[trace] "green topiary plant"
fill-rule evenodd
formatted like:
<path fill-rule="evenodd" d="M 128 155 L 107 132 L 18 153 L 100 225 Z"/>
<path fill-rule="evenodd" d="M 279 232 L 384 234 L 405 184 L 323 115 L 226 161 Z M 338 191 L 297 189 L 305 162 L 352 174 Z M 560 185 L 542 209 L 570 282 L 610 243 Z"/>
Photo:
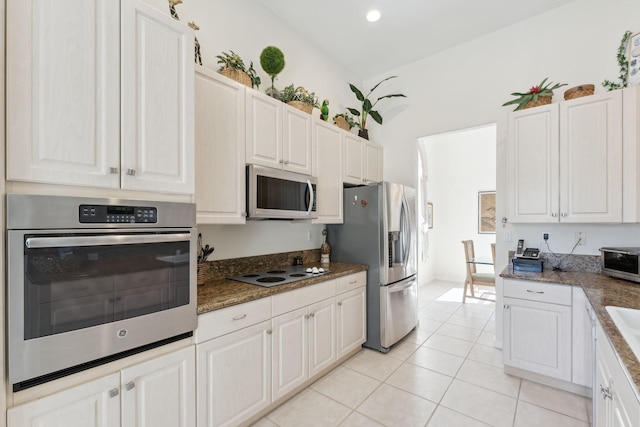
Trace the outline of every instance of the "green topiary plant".
<path fill-rule="evenodd" d="M 276 77 L 283 69 L 285 65 L 284 55 L 279 48 L 273 46 L 269 46 L 264 48 L 260 56 L 260 63 L 264 71 L 271 77 L 272 83 L 271 87 L 266 91 L 269 95 L 277 97 L 278 92 L 275 88 L 274 81 Z"/>

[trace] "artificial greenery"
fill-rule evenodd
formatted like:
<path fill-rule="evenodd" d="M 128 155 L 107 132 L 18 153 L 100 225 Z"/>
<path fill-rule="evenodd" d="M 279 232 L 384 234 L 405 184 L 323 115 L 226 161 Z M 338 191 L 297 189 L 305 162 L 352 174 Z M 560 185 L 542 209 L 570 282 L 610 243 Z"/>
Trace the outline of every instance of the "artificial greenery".
<path fill-rule="evenodd" d="M 536 86 L 531 87 L 528 92 L 522 93 L 515 92 L 510 95 L 518 97 L 511 101 L 504 103 L 503 106 L 518 104 L 514 111 L 517 111 L 521 109 L 530 101 L 537 102 L 540 96 L 553 96 L 553 91 L 559 87 L 567 85 L 566 82 L 562 84 L 558 83 L 550 87 L 551 83 L 552 82 L 546 83 L 548 76 L 540 84 Z"/>
<path fill-rule="evenodd" d="M 334 116 L 333 119 L 334 124 L 336 124 L 336 118 L 341 117 L 346 121 L 349 126 L 349 130 L 355 127 L 360 129 L 360 124 L 348 113 L 339 113 Z"/>
<path fill-rule="evenodd" d="M 629 39 L 632 33 L 631 31 L 626 31 L 624 34 L 619 47 L 617 51 L 617 60 L 620 70 L 619 79 L 620 83 L 610 81 L 605 79 L 602 83 L 603 87 L 610 91 L 622 88 L 627 87 L 628 83 L 627 81 L 628 77 L 628 67 L 629 63 L 627 60 L 626 52 Z"/>
<path fill-rule="evenodd" d="M 302 86 L 296 87 L 292 84 L 283 89 L 280 93 L 280 100 L 285 103 L 292 101 L 300 101 L 311 105 L 316 108 L 320 107 L 319 106 L 318 99 L 314 92 L 308 93 Z"/>
<path fill-rule="evenodd" d="M 221 71 L 226 68 L 228 68 L 246 73 L 250 78 L 252 83 L 252 87 L 257 87 L 261 84 L 261 80 L 253 66 L 253 61 L 250 62 L 250 67 L 246 70 L 244 62 L 240 56 L 234 52 L 230 50 L 229 53 L 223 52 L 215 57 L 218 58 L 217 64 L 221 64 L 219 71 Z"/>
<path fill-rule="evenodd" d="M 272 93 L 278 93 L 275 89 L 274 82 L 276 77 L 283 69 L 285 65 L 284 55 L 280 49 L 274 46 L 268 46 L 262 50 L 260 57 L 260 63 L 263 69 L 271 78 L 272 83 L 271 87 L 268 91 Z"/>
<path fill-rule="evenodd" d="M 398 76 L 392 76 L 382 80 L 373 87 L 366 96 L 356 87 L 352 84 L 349 85 L 352 91 L 361 103 L 361 110 L 353 108 L 347 108 L 351 114 L 359 118 L 359 126 L 362 130 L 366 129 L 367 116 L 371 116 L 378 124 L 382 124 L 383 120 L 379 112 L 372 109 L 379 101 L 386 98 L 399 97 L 407 97 L 403 94 L 393 94 L 382 96 L 376 99 L 376 101 L 372 103 L 369 98 L 378 86 L 382 83 Z"/>

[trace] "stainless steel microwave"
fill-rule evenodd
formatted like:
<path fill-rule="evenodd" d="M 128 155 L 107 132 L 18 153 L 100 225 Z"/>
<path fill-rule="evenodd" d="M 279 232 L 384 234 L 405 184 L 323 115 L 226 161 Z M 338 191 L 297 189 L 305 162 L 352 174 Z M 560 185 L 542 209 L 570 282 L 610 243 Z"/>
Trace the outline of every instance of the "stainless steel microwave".
<path fill-rule="evenodd" d="M 604 247 L 600 248 L 601 256 L 601 270 L 603 274 L 613 277 L 629 280 L 636 282 L 640 282 L 640 247 Z"/>
<path fill-rule="evenodd" d="M 252 165 L 247 165 L 246 170 L 247 219 L 312 219 L 317 218 L 316 201 L 316 194 L 317 178 L 305 175 L 271 168 Z"/>

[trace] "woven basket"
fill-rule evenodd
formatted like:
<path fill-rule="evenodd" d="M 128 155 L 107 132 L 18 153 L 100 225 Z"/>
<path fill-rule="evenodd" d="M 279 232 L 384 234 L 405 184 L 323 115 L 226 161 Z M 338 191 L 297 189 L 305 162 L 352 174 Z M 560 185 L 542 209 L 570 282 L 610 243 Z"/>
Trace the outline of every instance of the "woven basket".
<path fill-rule="evenodd" d="M 224 76 L 236 81 L 249 87 L 252 88 L 252 82 L 250 76 L 244 72 L 239 70 L 232 69 L 228 67 L 225 67 L 219 72 Z"/>
<path fill-rule="evenodd" d="M 313 109 L 313 105 L 300 101 L 288 101 L 287 104 L 304 112 L 308 114 L 311 114 Z"/>
<path fill-rule="evenodd" d="M 595 88 L 593 84 L 583 84 L 585 85 L 580 85 L 569 89 L 564 92 L 564 99 L 567 100 L 574 99 L 586 96 L 594 95 L 594 90 Z"/>
<path fill-rule="evenodd" d="M 522 109 L 526 109 L 544 105 L 550 104 L 552 99 L 552 96 L 539 96 L 537 102 L 534 103 L 533 100 L 529 101 L 528 103 L 524 105 Z"/>
<path fill-rule="evenodd" d="M 334 120 L 335 124 L 339 127 L 344 130 L 349 131 L 350 129 L 348 122 L 346 121 L 344 117 L 335 117 Z"/>

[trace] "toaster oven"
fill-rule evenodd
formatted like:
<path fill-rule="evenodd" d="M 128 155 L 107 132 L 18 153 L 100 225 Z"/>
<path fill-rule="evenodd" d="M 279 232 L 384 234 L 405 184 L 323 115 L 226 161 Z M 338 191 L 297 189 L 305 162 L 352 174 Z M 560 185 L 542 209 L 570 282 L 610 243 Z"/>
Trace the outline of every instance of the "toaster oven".
<path fill-rule="evenodd" d="M 601 256 L 601 272 L 609 276 L 619 278 L 636 282 L 640 282 L 639 257 L 640 259 L 640 247 L 605 247 L 600 248 Z"/>

